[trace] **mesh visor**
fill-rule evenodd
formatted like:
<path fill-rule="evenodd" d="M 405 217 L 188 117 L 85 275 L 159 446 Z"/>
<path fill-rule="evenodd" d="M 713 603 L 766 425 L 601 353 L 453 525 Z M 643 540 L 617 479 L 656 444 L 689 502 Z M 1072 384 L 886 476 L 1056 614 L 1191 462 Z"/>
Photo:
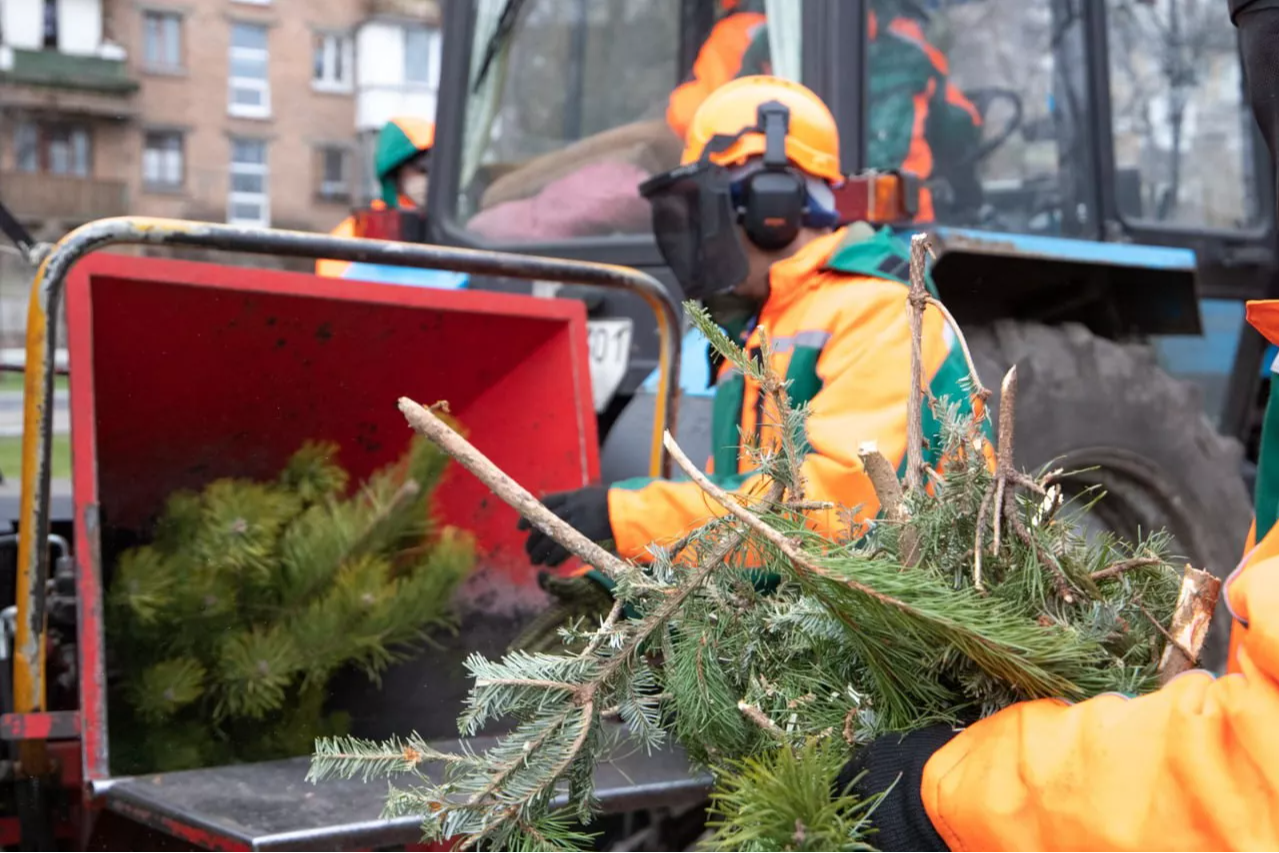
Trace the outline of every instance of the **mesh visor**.
<path fill-rule="evenodd" d="M 736 221 L 736 214 L 732 199 L 730 176 L 726 170 L 711 164 L 700 163 L 688 165 L 650 179 L 640 186 L 640 192 L 651 203 L 653 228 L 660 251 L 682 288 L 686 298 L 699 299 L 730 290 L 742 282 L 748 271 L 748 261 Z"/>

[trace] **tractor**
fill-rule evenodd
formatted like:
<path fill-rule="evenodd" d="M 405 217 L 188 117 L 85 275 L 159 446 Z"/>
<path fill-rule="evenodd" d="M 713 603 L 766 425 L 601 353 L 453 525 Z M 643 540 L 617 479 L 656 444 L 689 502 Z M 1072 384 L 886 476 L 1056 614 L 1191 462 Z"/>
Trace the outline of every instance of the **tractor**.
<path fill-rule="evenodd" d="M 0 843 L 25 849 L 422 849 L 415 818 L 381 819 L 381 785 L 304 782 L 307 757 L 130 777 L 112 773 L 109 745 L 112 637 L 103 634 L 103 592 L 122 547 L 144 536 L 165 494 L 221 476 L 271 472 L 300 438 L 337 440 L 353 473 L 372 470 L 409 440 L 395 398 L 448 399 L 478 447 L 535 493 L 668 470 L 658 437 L 669 426 L 687 450 L 708 455 L 710 395 L 705 345 L 683 321 L 679 292 L 655 245 L 637 182 L 677 164 L 681 146 L 665 121 L 666 98 L 686 76 L 718 18 L 750 8 L 765 16 L 771 72 L 802 81 L 828 101 L 840 124 L 846 182 L 837 195 L 842 218 L 931 234 L 939 294 L 965 329 L 983 376 L 1020 367 L 1018 465 L 1064 467 L 1071 493 L 1104 492 L 1085 517 L 1087 527 L 1126 536 L 1165 527 L 1188 560 L 1226 574 L 1238 559 L 1250 515 L 1250 463 L 1264 390 L 1264 343 L 1243 324 L 1243 299 L 1274 295 L 1279 277 L 1274 248 L 1272 171 L 1242 100 L 1236 40 L 1223 9 L 1208 0 L 901 0 L 980 117 L 978 143 L 949 146 L 940 134 L 927 176 L 872 161 L 877 124 L 875 0 L 625 0 L 461 0 L 448 4 L 430 191 L 416 209 L 357 211 L 358 238 L 130 218 L 90 222 L 53 247 L 35 276 L 28 325 L 22 489 L 7 510 L 16 591 L 1 626 L 0 737 L 8 743 Z M 366 738 L 411 733 L 454 742 L 466 653 L 496 654 L 547 602 L 522 554 L 514 516 L 458 470 L 440 488 L 440 513 L 480 537 L 483 571 L 464 591 L 458 636 L 390 670 L 378 689 L 353 679 L 333 695 Z M 597 769 L 602 849 L 687 849 L 702 830 L 707 778 L 676 750 L 627 753 Z M 323 279 L 305 274 L 103 252 L 119 244 L 342 260 L 410 271 L 391 280 Z M 64 346 L 70 379 L 71 481 L 50 478 L 54 370 Z M 463 288 L 406 287 L 415 268 L 463 274 Z M 1224 620 L 1203 663 L 1221 666 Z M 935 216 L 919 221 L 919 193 L 928 192 Z"/>

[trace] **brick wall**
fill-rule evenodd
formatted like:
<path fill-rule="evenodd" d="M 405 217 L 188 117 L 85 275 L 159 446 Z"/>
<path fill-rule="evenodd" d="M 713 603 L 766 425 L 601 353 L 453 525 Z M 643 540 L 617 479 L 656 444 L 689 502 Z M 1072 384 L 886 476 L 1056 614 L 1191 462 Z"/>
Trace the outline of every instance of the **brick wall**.
<path fill-rule="evenodd" d="M 111 21 L 117 37 L 128 49 L 132 73 L 142 86 L 136 98 L 139 107 L 128 171 L 133 213 L 225 221 L 232 137 L 259 139 L 266 142 L 271 225 L 309 230 L 328 230 L 346 215 L 346 205 L 317 198 L 316 147 L 322 145 L 354 146 L 354 94 L 317 91 L 312 86 L 313 36 L 316 31 L 351 31 L 363 13 L 362 0 L 272 0 L 265 4 L 220 0 L 150 0 L 117 6 Z M 228 115 L 229 53 L 232 25 L 236 20 L 267 26 L 271 113 L 265 118 L 245 118 Z M 182 187 L 160 190 L 144 185 L 141 159 L 146 131 L 175 130 L 183 133 L 185 174 Z M 166 71 L 149 68 L 144 56 L 144 15 L 149 11 L 180 15 L 181 68 Z"/>

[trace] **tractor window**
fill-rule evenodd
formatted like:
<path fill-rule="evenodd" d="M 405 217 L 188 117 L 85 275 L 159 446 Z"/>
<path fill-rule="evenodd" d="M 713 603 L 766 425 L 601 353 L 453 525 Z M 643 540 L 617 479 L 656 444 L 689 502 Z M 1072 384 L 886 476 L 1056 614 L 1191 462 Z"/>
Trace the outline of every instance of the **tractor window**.
<path fill-rule="evenodd" d="M 668 100 L 680 77 L 680 0 L 477 0 L 458 217 L 477 236 L 495 242 L 552 242 L 573 238 L 648 233 L 652 214 L 636 189 L 641 180 L 677 165 L 682 144 L 665 121 Z"/>
<path fill-rule="evenodd" d="M 1243 98 L 1241 71 L 1235 31 L 1219 0 L 1108 0 L 1107 13 L 1118 208 L 1126 218 L 1182 227 L 1238 229 L 1255 225 L 1260 218 L 1253 174 L 1253 121 Z"/>
<path fill-rule="evenodd" d="M 902 0 L 870 0 L 867 163 L 871 168 L 907 170 L 924 179 L 923 217 L 932 212 L 938 222 L 1002 231 L 1074 236 L 1097 230 L 1087 206 L 1086 177 L 1089 172 L 1086 85 L 1082 45 L 1083 23 L 1075 0 L 941 0 L 927 4 Z"/>

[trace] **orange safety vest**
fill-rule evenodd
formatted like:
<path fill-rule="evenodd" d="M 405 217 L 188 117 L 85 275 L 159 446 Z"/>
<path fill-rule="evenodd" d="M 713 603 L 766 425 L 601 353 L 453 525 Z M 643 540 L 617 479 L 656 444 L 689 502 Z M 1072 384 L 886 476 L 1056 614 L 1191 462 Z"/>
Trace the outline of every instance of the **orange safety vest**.
<path fill-rule="evenodd" d="M 928 815 L 950 850 L 1279 850 L 1279 524 L 1254 545 L 1255 524 L 1243 559 L 1222 590 L 1234 618 L 1227 675 L 1217 679 L 1204 671 L 1187 672 L 1156 692 L 1135 699 L 1110 694 L 1073 705 L 1054 699 L 1016 704 L 968 728 L 939 750 L 925 765 L 921 794 Z M 1279 301 L 1249 303 L 1249 320 L 1272 342 L 1279 342 Z"/>

